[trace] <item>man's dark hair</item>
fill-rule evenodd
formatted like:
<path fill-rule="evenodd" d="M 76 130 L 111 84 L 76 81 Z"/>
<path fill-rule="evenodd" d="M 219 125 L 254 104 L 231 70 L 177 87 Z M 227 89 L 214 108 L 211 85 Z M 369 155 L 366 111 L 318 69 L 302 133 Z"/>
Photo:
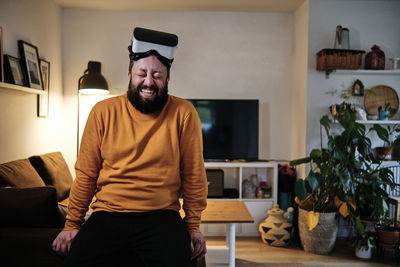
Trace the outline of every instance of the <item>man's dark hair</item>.
<path fill-rule="evenodd" d="M 167 70 L 167 78 L 169 78 L 171 65 L 173 61 L 173 59 L 171 59 L 171 60 L 161 55 L 155 50 L 150 50 L 146 52 L 140 53 L 133 53 L 132 50 L 132 45 L 129 45 L 128 48 L 130 60 L 129 69 L 129 73 L 131 73 L 131 70 L 134 64 L 134 61 L 136 61 L 142 58 L 152 55 L 156 56 L 161 63 L 166 66 Z"/>

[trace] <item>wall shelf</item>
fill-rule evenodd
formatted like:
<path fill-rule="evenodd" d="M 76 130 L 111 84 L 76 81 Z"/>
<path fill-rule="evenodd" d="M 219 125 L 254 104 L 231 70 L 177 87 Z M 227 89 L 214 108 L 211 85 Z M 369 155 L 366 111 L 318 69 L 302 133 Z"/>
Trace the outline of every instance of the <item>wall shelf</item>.
<path fill-rule="evenodd" d="M 337 70 L 331 73 L 334 74 L 351 74 L 370 75 L 400 75 L 400 69 L 392 70 L 371 70 L 363 69 L 360 69 L 356 70 Z"/>
<path fill-rule="evenodd" d="M 400 77 L 400 69 L 390 70 L 378 70 L 358 69 L 350 70 L 346 69 L 337 69 L 335 70 L 325 71 L 327 80 L 331 74 L 334 75 L 399 75 Z"/>
<path fill-rule="evenodd" d="M 367 121 L 362 120 L 358 120 L 355 122 L 362 124 L 374 124 L 387 125 L 391 125 L 400 124 L 400 121 L 398 120 L 386 120 L 388 121 L 382 120 L 365 120 Z"/>
<path fill-rule="evenodd" d="M 35 89 L 23 86 L 12 84 L 1 82 L 0 83 L 0 90 L 5 90 L 22 92 L 24 93 L 31 94 L 46 95 L 49 93 L 47 92 L 39 89 Z"/>
<path fill-rule="evenodd" d="M 382 120 L 356 120 L 356 122 L 361 124 L 368 125 L 372 124 L 387 125 L 393 125 L 400 124 L 400 120 L 386 120 L 388 121 Z M 334 124 L 338 124 L 340 123 L 336 120 L 333 120 L 332 123 Z"/>

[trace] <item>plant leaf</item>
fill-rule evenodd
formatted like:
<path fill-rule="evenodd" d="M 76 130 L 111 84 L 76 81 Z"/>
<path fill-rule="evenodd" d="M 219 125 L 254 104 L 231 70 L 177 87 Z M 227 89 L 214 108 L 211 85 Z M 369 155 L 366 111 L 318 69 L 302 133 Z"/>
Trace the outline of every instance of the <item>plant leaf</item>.
<path fill-rule="evenodd" d="M 313 230 L 318 224 L 319 220 L 319 212 L 309 211 L 306 216 L 306 221 L 309 231 Z"/>
<path fill-rule="evenodd" d="M 349 214 L 349 212 L 348 208 L 347 203 L 343 203 L 340 205 L 339 212 L 345 219 Z"/>
<path fill-rule="evenodd" d="M 329 134 L 330 130 L 330 121 L 328 117 L 329 116 L 324 115 L 320 120 L 320 123 L 324 128 L 327 136 L 331 135 Z"/>
<path fill-rule="evenodd" d="M 303 164 L 308 163 L 312 160 L 311 159 L 310 157 L 304 157 L 306 158 L 302 158 L 290 161 L 290 166 L 294 166 Z"/>
<path fill-rule="evenodd" d="M 360 216 L 357 216 L 355 219 L 355 227 L 357 231 L 357 233 L 361 236 L 365 236 L 366 234 L 364 226 L 361 221 L 360 218 Z"/>
<path fill-rule="evenodd" d="M 309 193 L 306 188 L 305 181 L 302 179 L 298 179 L 295 184 L 295 193 L 297 197 L 298 195 L 299 200 L 302 201 L 306 199 L 309 194 Z"/>
<path fill-rule="evenodd" d="M 370 129 L 376 132 L 379 138 L 387 144 L 390 144 L 389 135 L 389 131 L 378 124 L 374 124 L 372 128 Z"/>
<path fill-rule="evenodd" d="M 313 172 L 311 170 L 307 178 L 306 179 L 307 182 L 310 187 L 312 192 L 314 192 L 319 189 L 319 185 L 318 178 L 316 174 Z"/>
<path fill-rule="evenodd" d="M 392 146 L 392 159 L 398 161 L 400 161 L 400 137 L 399 135 L 393 143 Z"/>
<path fill-rule="evenodd" d="M 322 151 L 318 149 L 314 149 L 310 152 L 310 156 L 312 160 L 316 161 L 320 159 L 321 159 L 322 155 Z"/>

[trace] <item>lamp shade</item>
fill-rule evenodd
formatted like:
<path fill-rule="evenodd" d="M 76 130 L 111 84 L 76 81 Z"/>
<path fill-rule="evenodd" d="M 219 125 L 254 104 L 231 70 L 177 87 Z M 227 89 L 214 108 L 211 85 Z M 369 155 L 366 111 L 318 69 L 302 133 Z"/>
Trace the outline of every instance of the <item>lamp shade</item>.
<path fill-rule="evenodd" d="M 78 86 L 79 93 L 86 94 L 108 94 L 109 92 L 108 85 L 106 79 L 102 76 L 101 71 L 101 63 L 99 62 L 93 61 L 89 61 L 87 70 L 85 70 L 84 75 L 79 79 Z"/>

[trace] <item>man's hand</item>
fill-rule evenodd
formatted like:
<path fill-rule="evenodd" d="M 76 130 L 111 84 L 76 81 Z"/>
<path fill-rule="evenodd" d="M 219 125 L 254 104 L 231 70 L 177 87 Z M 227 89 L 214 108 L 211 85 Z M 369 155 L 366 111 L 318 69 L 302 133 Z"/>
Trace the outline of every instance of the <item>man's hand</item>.
<path fill-rule="evenodd" d="M 65 256 L 70 250 L 71 244 L 72 242 L 79 230 L 62 230 L 58 235 L 53 242 L 52 247 L 54 251 L 58 254 L 62 256 Z"/>
<path fill-rule="evenodd" d="M 196 258 L 200 258 L 204 257 L 207 251 L 206 246 L 206 242 L 203 236 L 200 232 L 190 232 L 191 240 L 191 242 L 192 260 Z"/>

